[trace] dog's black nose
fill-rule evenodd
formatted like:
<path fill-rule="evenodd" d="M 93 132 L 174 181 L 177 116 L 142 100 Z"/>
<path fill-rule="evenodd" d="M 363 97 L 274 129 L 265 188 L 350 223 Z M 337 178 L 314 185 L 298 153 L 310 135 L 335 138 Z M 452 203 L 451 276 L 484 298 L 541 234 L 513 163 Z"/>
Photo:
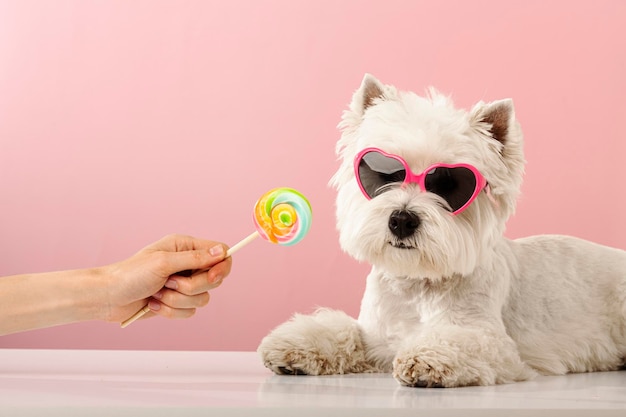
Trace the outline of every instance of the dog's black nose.
<path fill-rule="evenodd" d="M 388 226 L 392 233 L 400 239 L 405 238 L 412 235 L 418 227 L 420 223 L 419 217 L 415 213 L 404 210 L 395 210 L 390 216 Z"/>

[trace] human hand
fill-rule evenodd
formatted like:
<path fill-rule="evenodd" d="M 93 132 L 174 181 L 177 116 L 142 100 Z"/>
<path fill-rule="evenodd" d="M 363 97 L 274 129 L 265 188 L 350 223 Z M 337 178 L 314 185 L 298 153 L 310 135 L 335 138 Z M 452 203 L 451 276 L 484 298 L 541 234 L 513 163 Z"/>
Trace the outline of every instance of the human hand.
<path fill-rule="evenodd" d="M 102 313 L 102 318 L 107 321 L 119 322 L 126 319 L 147 304 L 151 311 L 143 317 L 149 317 L 155 314 L 170 318 L 186 318 L 192 316 L 198 307 L 204 307 L 209 301 L 209 290 L 216 288 L 230 272 L 232 262 L 231 258 L 225 258 L 227 247 L 222 243 L 194 238 L 189 236 L 170 235 L 146 247 L 133 256 L 123 261 L 101 268 L 100 272 L 107 281 L 106 290 L 106 300 Z"/>

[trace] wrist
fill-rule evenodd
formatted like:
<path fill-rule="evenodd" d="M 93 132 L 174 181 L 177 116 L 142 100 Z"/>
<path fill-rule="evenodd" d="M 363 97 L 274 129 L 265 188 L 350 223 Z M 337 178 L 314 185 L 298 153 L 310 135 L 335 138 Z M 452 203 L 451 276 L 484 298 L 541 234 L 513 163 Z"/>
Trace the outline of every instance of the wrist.
<path fill-rule="evenodd" d="M 110 321 L 112 306 L 111 300 L 112 298 L 110 285 L 111 277 L 110 267 L 97 267 L 86 270 L 83 291 L 86 297 L 82 299 L 82 304 L 78 307 L 83 311 L 83 315 L 89 320 L 93 320 Z"/>
<path fill-rule="evenodd" d="M 67 312 L 67 322 L 78 322 L 103 319 L 103 310 L 106 310 L 106 288 L 104 276 L 99 268 L 88 268 L 90 269 L 74 270 L 60 273 L 59 290 L 59 308 Z"/>

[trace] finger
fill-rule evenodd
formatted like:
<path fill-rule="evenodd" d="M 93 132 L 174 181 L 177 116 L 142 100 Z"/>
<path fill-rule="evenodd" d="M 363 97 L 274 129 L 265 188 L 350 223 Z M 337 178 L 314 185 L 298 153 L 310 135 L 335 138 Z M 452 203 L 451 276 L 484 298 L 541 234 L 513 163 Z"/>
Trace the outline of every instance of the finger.
<path fill-rule="evenodd" d="M 175 234 L 171 234 L 164 237 L 146 248 L 146 249 L 161 250 L 173 252 L 179 252 L 193 250 L 207 250 L 216 245 L 224 243 L 215 241 L 197 238 L 191 236 Z"/>
<path fill-rule="evenodd" d="M 171 276 L 165 284 L 165 287 L 171 289 L 186 295 L 196 295 L 206 292 L 219 286 L 230 271 L 230 263 L 226 262 L 223 262 L 216 265 L 207 271 L 199 271 L 188 277 L 178 274 Z"/>
<path fill-rule="evenodd" d="M 222 244 L 218 244 L 208 249 L 189 250 L 181 252 L 157 252 L 155 255 L 159 257 L 158 261 L 162 263 L 161 266 L 165 275 L 171 275 L 181 271 L 190 270 L 202 270 L 207 269 L 216 264 L 224 260 L 227 248 Z"/>
<path fill-rule="evenodd" d="M 151 312 L 157 315 L 172 319 L 182 319 L 191 317 L 196 313 L 196 308 L 192 308 L 182 309 L 173 308 L 155 299 L 151 299 L 148 304 L 150 308 Z"/>
<path fill-rule="evenodd" d="M 207 270 L 192 270 L 190 269 L 182 271 L 179 271 L 172 275 L 172 277 L 182 277 L 189 278 L 198 274 L 202 273 L 206 273 L 212 271 L 208 277 L 208 282 L 214 282 L 220 280 L 224 278 L 230 273 L 232 266 L 232 258 L 229 257 L 212 266 Z"/>
<path fill-rule="evenodd" d="M 209 271 L 209 282 L 214 282 L 218 280 L 218 276 L 221 280 L 222 279 L 229 275 L 231 271 L 232 265 L 232 258 L 229 257 L 218 263 L 212 266 Z"/>
<path fill-rule="evenodd" d="M 209 302 L 210 296 L 208 292 L 201 293 L 196 295 L 185 295 L 177 291 L 167 289 L 164 289 L 153 295 L 153 298 L 170 307 L 176 309 L 181 309 L 198 308 L 206 306 Z"/>

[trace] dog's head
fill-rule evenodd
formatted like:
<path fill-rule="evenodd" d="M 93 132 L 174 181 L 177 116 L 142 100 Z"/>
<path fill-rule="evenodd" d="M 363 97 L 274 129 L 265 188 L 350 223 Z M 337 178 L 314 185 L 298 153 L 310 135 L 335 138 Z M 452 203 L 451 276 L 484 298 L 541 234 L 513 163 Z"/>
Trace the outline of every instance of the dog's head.
<path fill-rule="evenodd" d="M 514 210 L 522 179 L 524 166 L 521 130 L 515 118 L 512 100 L 476 104 L 470 112 L 454 108 L 450 99 L 431 89 L 425 98 L 410 92 L 400 92 L 392 86 L 384 85 L 370 75 L 366 74 L 339 126 L 342 134 L 336 149 L 342 165 L 330 181 L 337 190 L 337 223 L 342 248 L 356 259 L 368 262 L 394 275 L 419 278 L 428 277 L 433 279 L 472 272 L 503 232 L 505 223 Z"/>

